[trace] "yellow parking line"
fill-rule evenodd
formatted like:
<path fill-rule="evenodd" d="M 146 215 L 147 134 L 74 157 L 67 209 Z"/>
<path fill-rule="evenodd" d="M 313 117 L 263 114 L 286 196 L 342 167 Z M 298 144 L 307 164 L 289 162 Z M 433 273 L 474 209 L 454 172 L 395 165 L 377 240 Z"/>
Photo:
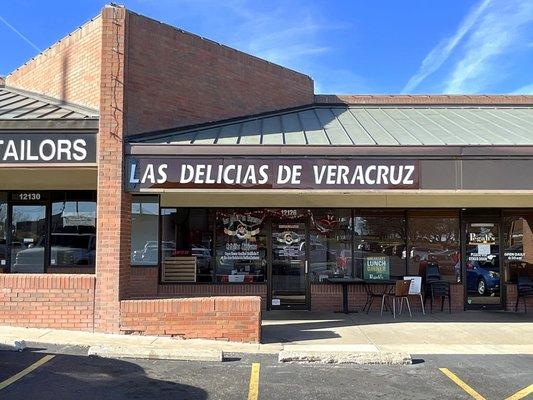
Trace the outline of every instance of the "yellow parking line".
<path fill-rule="evenodd" d="M 18 373 L 0 383 L 0 390 L 1 390 L 15 382 L 33 371 L 53 358 L 54 358 L 54 355 L 47 355 L 45 356 Z"/>
<path fill-rule="evenodd" d="M 260 364 L 258 363 L 253 363 L 252 366 L 249 387 L 248 400 L 256 400 L 258 399 L 259 391 L 259 380 Z"/>
<path fill-rule="evenodd" d="M 533 384 L 532 384 L 527 387 L 521 390 L 509 397 L 504 400 L 517 400 L 522 399 L 529 395 L 533 393 Z"/>
<path fill-rule="evenodd" d="M 476 400 L 487 400 L 459 378 L 452 372 L 446 368 L 439 368 L 439 370 L 455 383 Z"/>

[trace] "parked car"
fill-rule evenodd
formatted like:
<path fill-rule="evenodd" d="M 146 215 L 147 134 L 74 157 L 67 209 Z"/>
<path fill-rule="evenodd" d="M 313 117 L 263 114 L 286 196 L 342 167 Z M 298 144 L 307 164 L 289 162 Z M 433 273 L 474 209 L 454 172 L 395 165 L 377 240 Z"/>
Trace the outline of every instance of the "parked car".
<path fill-rule="evenodd" d="M 472 261 L 466 261 L 466 268 L 467 290 L 470 293 L 476 293 L 481 296 L 490 295 L 499 295 L 500 289 L 500 272 L 499 259 L 498 255 L 488 255 L 486 260 Z"/>

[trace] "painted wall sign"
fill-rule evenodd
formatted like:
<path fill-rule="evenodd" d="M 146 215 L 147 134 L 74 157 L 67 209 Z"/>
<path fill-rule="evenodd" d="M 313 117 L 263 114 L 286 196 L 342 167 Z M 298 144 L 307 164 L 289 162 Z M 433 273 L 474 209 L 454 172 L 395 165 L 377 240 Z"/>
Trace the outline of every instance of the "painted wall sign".
<path fill-rule="evenodd" d="M 243 158 L 239 157 L 225 158 L 144 158 L 129 156 L 126 165 L 126 190 L 135 192 L 145 188 L 253 189 L 411 189 L 418 189 L 420 172 L 418 160 L 327 158 Z"/>
<path fill-rule="evenodd" d="M 53 164 L 92 163 L 96 163 L 96 133 L 74 133 L 60 134 L 51 132 L 49 133 L 4 133 L 0 134 L 0 164 Z"/>

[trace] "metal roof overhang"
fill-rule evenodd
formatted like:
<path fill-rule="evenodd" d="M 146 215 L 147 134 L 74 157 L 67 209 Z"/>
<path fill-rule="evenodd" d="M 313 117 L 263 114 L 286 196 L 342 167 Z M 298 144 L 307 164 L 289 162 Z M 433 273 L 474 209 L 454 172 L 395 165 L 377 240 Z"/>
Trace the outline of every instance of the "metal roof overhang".
<path fill-rule="evenodd" d="M 473 157 L 477 158 L 492 157 L 533 157 L 533 145 L 495 146 L 475 146 L 471 145 L 465 146 L 450 145 L 444 146 L 358 146 L 306 145 L 302 146 L 288 145 L 224 145 L 220 144 L 210 145 L 194 145 L 147 143 L 126 143 L 125 148 L 125 153 L 132 156 L 173 157 L 202 157 L 223 156 L 244 157 L 257 156 L 288 157 L 300 156 L 329 157 L 392 157 L 403 158 L 407 157 L 424 158 L 456 158 Z"/>
<path fill-rule="evenodd" d="M 0 130 L 24 131 L 39 130 L 97 130 L 99 121 L 96 117 L 93 119 L 84 119 L 80 120 L 70 119 L 57 119 L 53 120 L 35 119 L 22 119 L 0 120 Z"/>

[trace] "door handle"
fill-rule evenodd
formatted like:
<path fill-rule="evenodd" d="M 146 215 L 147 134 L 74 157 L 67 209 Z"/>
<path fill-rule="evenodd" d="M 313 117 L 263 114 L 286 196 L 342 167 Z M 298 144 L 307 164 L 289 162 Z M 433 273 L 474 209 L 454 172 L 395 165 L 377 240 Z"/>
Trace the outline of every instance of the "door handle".
<path fill-rule="evenodd" d="M 308 272 L 308 261 L 306 258 L 305 263 L 305 274 L 309 273 Z"/>

